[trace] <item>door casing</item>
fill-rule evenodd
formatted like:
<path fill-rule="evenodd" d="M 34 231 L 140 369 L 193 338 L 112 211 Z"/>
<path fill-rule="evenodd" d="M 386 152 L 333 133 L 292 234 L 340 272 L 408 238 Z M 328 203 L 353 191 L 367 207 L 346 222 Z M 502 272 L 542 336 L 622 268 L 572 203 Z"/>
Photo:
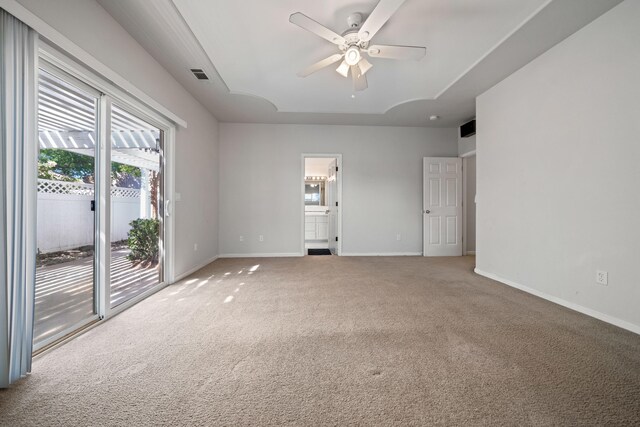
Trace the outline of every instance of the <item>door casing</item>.
<path fill-rule="evenodd" d="M 335 159 L 330 163 L 329 170 L 329 175 L 327 181 L 327 186 L 326 190 L 327 198 L 327 205 L 329 214 L 328 219 L 328 248 L 332 254 L 337 255 L 337 244 L 340 242 L 335 240 L 337 238 L 337 221 L 341 208 L 337 198 L 337 186 L 338 182 L 337 175 L 339 168 L 337 165 L 337 159 Z M 336 181 L 331 181 L 332 176 Z"/>
<path fill-rule="evenodd" d="M 342 160 L 342 154 L 336 153 L 302 153 L 301 156 L 300 180 L 301 190 L 300 194 L 301 224 L 301 243 L 299 255 L 304 257 L 305 253 L 305 206 L 304 202 L 305 192 L 305 158 L 335 158 L 337 163 L 338 171 L 336 175 L 337 179 L 337 192 L 336 199 L 338 203 L 337 230 L 337 235 L 338 239 L 336 247 L 336 255 L 341 255 L 343 242 L 342 235 L 342 212 L 343 208 L 342 197 L 342 175 L 343 171 Z"/>
<path fill-rule="evenodd" d="M 469 158 L 476 156 L 476 150 L 472 150 L 459 156 L 462 160 L 463 184 L 463 251 L 463 255 L 471 254 L 475 255 L 476 251 L 468 251 L 468 238 L 469 234 L 468 231 L 469 207 L 466 203 L 468 196 L 468 170 L 467 165 Z"/>

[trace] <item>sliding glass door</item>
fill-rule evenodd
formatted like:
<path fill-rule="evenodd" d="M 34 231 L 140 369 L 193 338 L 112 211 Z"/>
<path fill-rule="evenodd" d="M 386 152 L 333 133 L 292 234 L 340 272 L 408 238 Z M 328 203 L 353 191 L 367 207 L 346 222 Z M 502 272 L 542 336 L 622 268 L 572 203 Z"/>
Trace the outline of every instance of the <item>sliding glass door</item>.
<path fill-rule="evenodd" d="M 163 134 L 161 130 L 117 105 L 111 107 L 111 233 L 110 304 L 112 308 L 126 302 L 163 282 L 163 247 L 162 242 L 164 226 L 163 213 L 163 149 Z"/>
<path fill-rule="evenodd" d="M 96 179 L 95 142 L 97 127 L 97 109 L 99 93 L 68 76 L 64 79 L 41 69 L 38 81 L 38 124 L 39 142 L 37 201 L 37 256 L 35 297 L 34 342 L 36 348 L 56 339 L 96 318 L 97 314 L 95 299 L 95 239 L 96 231 L 95 208 L 95 187 Z"/>
<path fill-rule="evenodd" d="M 84 327 L 90 323 L 109 316 L 151 293 L 164 283 L 165 229 L 164 189 L 165 185 L 165 129 L 153 124 L 153 120 L 43 60 L 38 85 L 38 126 L 39 136 L 37 216 L 37 263 L 35 292 L 34 349 L 38 350 Z"/>

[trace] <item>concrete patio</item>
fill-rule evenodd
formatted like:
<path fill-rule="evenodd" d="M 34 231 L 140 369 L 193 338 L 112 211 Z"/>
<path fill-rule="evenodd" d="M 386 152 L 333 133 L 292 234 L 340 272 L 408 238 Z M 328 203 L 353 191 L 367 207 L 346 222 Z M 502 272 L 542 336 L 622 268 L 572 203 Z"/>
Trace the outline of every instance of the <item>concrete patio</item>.
<path fill-rule="evenodd" d="M 54 265 L 40 267 L 36 271 L 34 343 L 37 344 L 81 322 L 90 318 L 94 315 L 94 303 L 93 256 L 68 262 Z M 159 270 L 157 265 L 149 268 L 133 265 L 126 257 L 130 251 L 126 249 L 120 249 L 112 252 L 111 275 L 111 308 L 116 306 L 151 288 L 159 282 Z"/>

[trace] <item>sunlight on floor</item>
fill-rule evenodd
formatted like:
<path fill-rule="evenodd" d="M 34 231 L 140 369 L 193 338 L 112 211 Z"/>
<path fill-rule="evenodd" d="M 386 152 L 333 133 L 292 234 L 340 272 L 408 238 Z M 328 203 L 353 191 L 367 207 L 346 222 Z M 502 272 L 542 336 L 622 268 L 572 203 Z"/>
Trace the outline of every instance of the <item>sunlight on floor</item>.
<path fill-rule="evenodd" d="M 212 274 L 205 278 L 194 277 L 186 279 L 182 282 L 180 288 L 176 289 L 169 293 L 170 296 L 176 296 L 183 290 L 186 288 L 190 288 L 189 294 L 192 294 L 204 287 L 216 284 L 223 284 L 231 280 L 235 280 L 235 277 L 243 274 L 252 275 L 260 268 L 260 264 L 255 264 L 257 265 L 242 267 L 238 270 L 229 271 L 221 273 Z M 222 303 L 227 304 L 234 301 L 236 297 L 241 291 L 241 287 L 247 284 L 246 282 L 239 282 L 236 286 L 231 295 L 226 296 Z M 206 306 L 211 305 L 211 302 L 207 302 Z M 219 279 L 215 280 L 217 274 Z M 177 301 L 182 301 L 182 297 Z"/>

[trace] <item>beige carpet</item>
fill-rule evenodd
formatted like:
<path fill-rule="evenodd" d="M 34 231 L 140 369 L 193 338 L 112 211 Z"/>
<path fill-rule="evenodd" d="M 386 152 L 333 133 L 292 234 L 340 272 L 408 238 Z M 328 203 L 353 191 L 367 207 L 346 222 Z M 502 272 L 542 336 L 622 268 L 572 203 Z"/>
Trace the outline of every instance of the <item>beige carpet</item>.
<path fill-rule="evenodd" d="M 346 258 L 323 257 L 219 260 L 180 283 L 170 287 L 71 342 L 36 359 L 33 374 L 10 389 L 0 391 L 0 422 L 4 425 L 348 425 L 603 425 L 640 424 L 640 337 L 473 274 L 473 258 Z"/>

